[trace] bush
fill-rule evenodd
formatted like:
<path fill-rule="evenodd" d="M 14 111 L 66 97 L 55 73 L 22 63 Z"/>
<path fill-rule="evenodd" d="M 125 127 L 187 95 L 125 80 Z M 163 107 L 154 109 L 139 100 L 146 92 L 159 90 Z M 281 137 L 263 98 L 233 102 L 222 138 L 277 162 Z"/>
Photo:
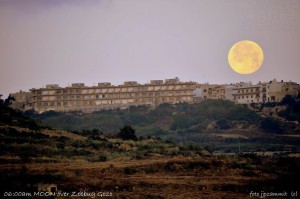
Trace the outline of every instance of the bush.
<path fill-rule="evenodd" d="M 191 119 L 185 115 L 181 114 L 179 114 L 174 116 L 173 121 L 170 127 L 170 130 L 183 129 L 184 129 L 190 126 L 192 123 Z"/>
<path fill-rule="evenodd" d="M 124 173 L 128 175 L 136 173 L 137 171 L 135 168 L 127 167 L 124 168 Z"/>
<path fill-rule="evenodd" d="M 230 128 L 230 125 L 228 120 L 224 119 L 221 119 L 216 122 L 216 123 L 219 127 L 220 129 L 225 130 Z"/>
<path fill-rule="evenodd" d="M 261 121 L 261 125 L 260 125 L 262 129 L 268 132 L 272 132 L 277 133 L 282 132 L 282 130 L 280 124 L 277 120 L 274 119 L 269 117 L 270 118 L 266 118 Z"/>
<path fill-rule="evenodd" d="M 125 125 L 124 127 L 120 129 L 120 131 L 117 135 L 117 137 L 123 140 L 137 140 L 137 137 L 135 133 L 135 129 L 132 127 L 128 125 Z"/>
<path fill-rule="evenodd" d="M 99 155 L 98 159 L 100 162 L 104 162 L 107 161 L 107 157 L 104 155 Z"/>

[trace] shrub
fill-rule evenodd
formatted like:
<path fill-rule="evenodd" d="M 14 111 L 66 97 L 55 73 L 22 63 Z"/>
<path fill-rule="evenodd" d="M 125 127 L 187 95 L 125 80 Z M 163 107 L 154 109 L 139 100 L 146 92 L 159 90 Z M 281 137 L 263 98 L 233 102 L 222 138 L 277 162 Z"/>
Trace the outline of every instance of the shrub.
<path fill-rule="evenodd" d="M 266 118 L 261 121 L 261 125 L 260 125 L 262 129 L 268 132 L 272 132 L 277 133 L 282 131 L 280 124 L 278 121 L 272 118 L 268 117 L 269 118 Z"/>
<path fill-rule="evenodd" d="M 137 171 L 135 168 L 127 167 L 124 168 L 124 173 L 128 175 L 136 173 Z"/>
<path fill-rule="evenodd" d="M 117 137 L 123 140 L 137 140 L 137 137 L 135 133 L 135 129 L 132 127 L 128 125 L 125 125 L 124 127 L 120 129 L 120 131 L 117 135 Z"/>
<path fill-rule="evenodd" d="M 107 161 L 107 157 L 106 156 L 101 154 L 102 155 L 99 155 L 98 159 L 100 162 L 104 162 Z"/>
<path fill-rule="evenodd" d="M 216 122 L 216 123 L 219 127 L 220 129 L 225 130 L 230 128 L 230 124 L 229 124 L 228 120 L 224 119 L 221 119 Z"/>

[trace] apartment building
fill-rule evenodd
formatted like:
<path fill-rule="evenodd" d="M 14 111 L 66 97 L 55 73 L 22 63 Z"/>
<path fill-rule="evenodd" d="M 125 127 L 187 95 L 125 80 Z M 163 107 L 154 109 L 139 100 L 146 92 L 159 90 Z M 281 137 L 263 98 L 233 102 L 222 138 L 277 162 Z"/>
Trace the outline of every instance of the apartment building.
<path fill-rule="evenodd" d="M 147 84 L 139 84 L 134 81 L 128 81 L 121 85 L 115 86 L 108 82 L 98 83 L 98 86 L 94 86 L 90 87 L 86 86 L 82 83 L 75 83 L 68 87 L 63 88 L 56 84 L 47 85 L 45 88 L 31 89 L 33 102 L 32 103 L 32 108 L 38 112 L 42 112 L 51 110 L 58 111 L 79 111 L 88 112 L 97 111 L 105 109 L 125 109 L 130 106 L 147 105 L 155 107 L 162 103 L 171 103 L 173 104 L 181 102 L 193 102 L 193 92 L 196 83 L 192 82 L 182 82 L 177 78 L 172 79 L 162 80 L 152 80 Z"/>
<path fill-rule="evenodd" d="M 241 83 L 237 83 L 233 89 L 233 93 L 234 101 L 239 104 L 261 103 L 264 102 L 268 101 L 268 84 L 259 82 L 258 84 L 254 85 L 253 86 L 251 82 L 248 83 L 242 82 Z"/>
<path fill-rule="evenodd" d="M 198 84 L 197 83 L 196 88 L 194 91 L 195 96 L 194 97 L 194 101 L 197 102 L 202 101 L 208 99 L 218 99 L 229 100 L 234 101 L 233 96 L 233 91 L 234 85 L 232 84 L 226 85 L 228 84 L 223 85 L 219 85 L 215 84 L 212 85 L 208 84 Z"/>
<path fill-rule="evenodd" d="M 100 83 L 96 86 L 86 86 L 82 83 L 74 83 L 70 86 L 66 87 L 61 87 L 56 84 L 50 84 L 43 88 L 34 88 L 27 92 L 22 91 L 9 94 L 16 99 L 11 106 L 12 108 L 26 110 L 33 109 L 39 112 L 43 112 L 51 110 L 58 111 L 76 111 L 91 112 L 106 109 L 125 109 L 131 106 L 146 105 L 155 107 L 162 103 L 173 103 L 186 102 L 190 103 L 199 102 L 208 99 L 217 99 L 230 100 L 240 104 L 244 104 L 270 102 L 280 102 L 284 96 L 289 95 L 295 96 L 299 95 L 300 89 L 300 85 L 294 82 L 278 82 L 275 80 L 265 83 L 260 82 L 254 86 L 251 82 L 247 83 L 243 82 L 235 84 L 228 84 L 222 85 L 212 84 L 199 84 L 195 82 L 181 82 L 178 77 L 173 79 L 159 80 L 152 80 L 146 84 L 140 84 L 135 81 L 126 81 L 121 85 L 115 86 L 108 82 L 104 82 Z"/>
<path fill-rule="evenodd" d="M 217 97 L 221 97 L 223 92 L 220 85 L 211 85 L 207 83 L 205 84 L 196 84 L 194 92 L 194 100 L 195 102 L 204 100 L 209 99 L 216 99 Z M 218 87 L 218 93 L 216 90 Z"/>
<path fill-rule="evenodd" d="M 269 84 L 269 93 L 270 99 L 268 99 L 272 102 L 278 102 L 282 100 L 286 95 L 290 95 L 295 97 L 297 96 L 300 89 L 300 85 L 294 82 L 289 81 L 289 82 L 280 81 L 279 83 L 275 78 L 274 80 L 270 81 Z"/>
<path fill-rule="evenodd" d="M 15 109 L 24 110 L 24 111 L 27 110 L 31 109 L 32 97 L 32 93 L 30 92 L 26 92 L 21 90 L 18 92 L 8 94 L 12 97 L 14 97 L 15 101 L 13 103 L 12 101 L 11 107 Z"/>

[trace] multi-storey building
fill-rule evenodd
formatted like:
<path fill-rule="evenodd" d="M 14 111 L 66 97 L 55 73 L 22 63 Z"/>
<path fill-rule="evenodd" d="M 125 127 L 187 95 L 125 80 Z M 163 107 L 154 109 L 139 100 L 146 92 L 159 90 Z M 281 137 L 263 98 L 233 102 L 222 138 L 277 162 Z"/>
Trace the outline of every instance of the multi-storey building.
<path fill-rule="evenodd" d="M 287 82 L 281 81 L 279 82 L 275 79 L 269 82 L 269 93 L 270 99 L 268 99 L 272 102 L 278 102 L 282 100 L 284 96 L 289 95 L 294 96 L 294 97 L 298 95 L 298 91 L 300 90 L 300 85 L 294 82 Z"/>
<path fill-rule="evenodd" d="M 31 108 L 32 98 L 32 94 L 31 92 L 27 92 L 20 90 L 19 92 L 13 93 L 8 94 L 12 97 L 14 97 L 15 101 L 11 104 L 11 107 L 15 109 L 26 110 L 32 109 Z"/>
<path fill-rule="evenodd" d="M 151 80 L 149 84 L 139 84 L 134 81 L 130 81 L 126 82 L 122 85 L 114 86 L 108 82 L 100 83 L 96 86 L 89 87 L 84 85 L 83 83 L 76 83 L 64 88 L 60 87 L 56 84 L 48 85 L 44 88 L 35 89 L 31 89 L 33 97 L 32 105 L 34 110 L 41 112 L 52 110 L 59 111 L 80 111 L 87 112 L 98 111 L 104 109 L 128 108 L 129 106 L 148 105 L 154 107 L 162 103 L 171 103 L 173 104 L 181 102 L 192 102 L 194 94 L 193 93 L 195 86 L 195 82 L 182 82 L 177 78 L 173 79 L 161 80 Z"/>
<path fill-rule="evenodd" d="M 194 91 L 195 95 L 194 100 L 195 102 L 204 100 L 209 99 L 218 99 L 229 100 L 233 101 L 232 93 L 233 85 L 221 85 L 213 84 L 215 85 L 203 84 L 198 84 L 197 83 L 196 88 Z"/>
<path fill-rule="evenodd" d="M 208 99 L 217 99 L 217 98 L 222 96 L 223 92 L 223 90 L 220 85 L 211 85 L 206 83 L 204 84 L 198 84 L 196 85 L 196 89 L 194 91 L 195 96 L 195 100 L 193 101 L 200 101 Z M 218 93 L 217 91 L 218 89 Z"/>
<path fill-rule="evenodd" d="M 251 82 L 247 83 L 242 82 L 236 84 L 235 88 L 233 88 L 233 94 L 235 102 L 239 104 L 240 104 L 261 103 L 267 101 L 268 97 L 266 96 L 268 95 L 267 88 L 268 88 L 266 83 L 261 83 L 261 82 L 253 86 Z"/>
<path fill-rule="evenodd" d="M 233 90 L 235 88 L 235 84 L 226 84 L 225 86 L 224 84 L 225 90 L 225 100 L 234 101 Z"/>
<path fill-rule="evenodd" d="M 223 85 L 218 85 L 218 86 L 211 88 L 211 99 L 225 99 L 225 86 Z"/>
<path fill-rule="evenodd" d="M 152 80 L 146 84 L 139 84 L 134 81 L 128 81 L 121 85 L 115 86 L 108 82 L 104 82 L 100 83 L 96 86 L 86 86 L 82 83 L 75 83 L 67 87 L 60 87 L 56 84 L 52 84 L 48 85 L 44 88 L 32 89 L 28 92 L 21 91 L 16 93 L 10 93 L 16 99 L 11 106 L 18 109 L 25 110 L 33 109 L 39 112 L 52 110 L 59 111 L 80 111 L 87 112 L 98 111 L 104 109 L 124 109 L 130 106 L 146 105 L 155 107 L 162 103 L 170 103 L 189 102 L 187 103 L 197 102 L 208 99 L 222 99 L 234 101 L 239 104 L 261 103 L 270 101 L 273 102 L 280 102 L 284 96 L 289 95 L 295 96 L 299 95 L 300 89 L 300 85 L 293 82 L 278 82 L 274 80 L 267 83 L 259 83 L 253 86 L 251 82 L 243 83 L 220 85 L 199 84 L 194 82 L 182 82 L 177 78 L 164 80 Z"/>

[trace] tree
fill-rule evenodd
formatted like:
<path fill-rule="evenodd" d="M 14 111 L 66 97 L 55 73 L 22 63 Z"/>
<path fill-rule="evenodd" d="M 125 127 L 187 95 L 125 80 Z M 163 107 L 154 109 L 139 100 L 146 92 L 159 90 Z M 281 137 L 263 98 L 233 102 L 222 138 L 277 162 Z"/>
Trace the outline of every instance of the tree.
<path fill-rule="evenodd" d="M 2 96 L 4 95 L 0 94 L 0 105 L 1 105 L 4 103 L 4 99 L 3 101 Z"/>
<path fill-rule="evenodd" d="M 90 135 L 89 138 L 94 139 L 100 139 L 100 137 L 103 133 L 104 132 L 100 129 L 96 128 L 92 130 Z"/>
<path fill-rule="evenodd" d="M 171 130 L 182 129 L 188 128 L 191 125 L 192 121 L 189 117 L 183 114 L 178 114 L 173 117 L 173 121 L 170 127 Z"/>
<path fill-rule="evenodd" d="M 4 103 L 5 105 L 9 105 L 13 103 L 11 102 L 16 100 L 15 99 L 13 96 L 9 95 L 7 99 L 5 99 Z"/>
<path fill-rule="evenodd" d="M 117 137 L 123 140 L 137 140 L 137 137 L 135 133 L 135 129 L 129 125 L 127 125 L 123 126 L 121 129 L 120 127 L 120 131 L 117 135 Z"/>
<path fill-rule="evenodd" d="M 279 122 L 276 120 L 272 118 L 269 117 L 264 119 L 261 122 L 261 128 L 266 131 L 269 132 L 277 133 L 282 132 L 282 129 Z"/>
<path fill-rule="evenodd" d="M 296 101 L 293 96 L 289 95 L 287 95 L 282 99 L 281 104 L 284 105 L 288 105 L 290 107 L 294 105 Z"/>
<path fill-rule="evenodd" d="M 216 124 L 218 125 L 220 129 L 225 130 L 229 129 L 230 127 L 229 121 L 225 119 L 221 119 L 217 121 Z"/>

